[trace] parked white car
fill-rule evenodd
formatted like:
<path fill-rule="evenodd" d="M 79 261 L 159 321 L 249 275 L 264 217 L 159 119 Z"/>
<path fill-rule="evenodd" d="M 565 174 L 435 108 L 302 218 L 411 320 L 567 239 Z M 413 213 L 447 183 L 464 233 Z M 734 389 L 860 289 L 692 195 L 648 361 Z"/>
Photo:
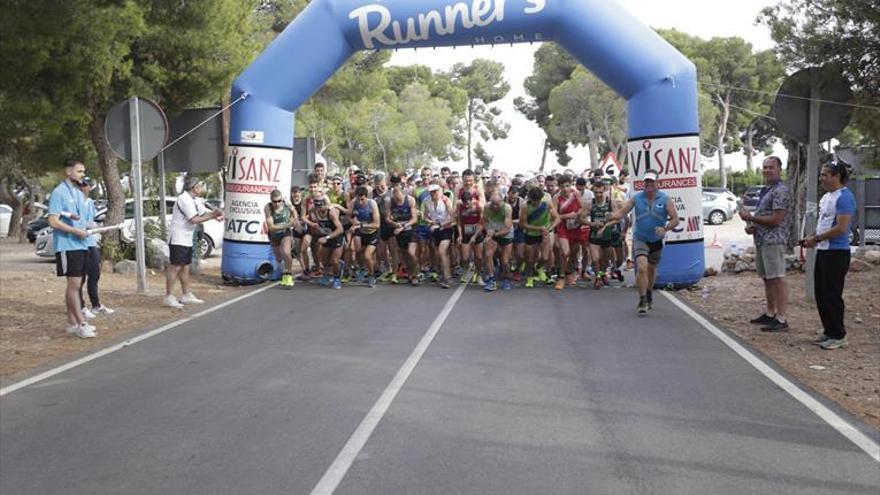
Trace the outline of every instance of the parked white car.
<path fill-rule="evenodd" d="M 13 209 L 9 206 L 5 204 L 0 204 L 0 238 L 4 238 L 8 236 Z"/>
<path fill-rule="evenodd" d="M 199 257 L 205 258 L 211 255 L 215 249 L 222 249 L 224 226 L 224 222 L 210 221 L 203 224 L 205 229 L 201 244 L 198 248 Z M 45 257 L 54 257 L 54 249 L 51 226 L 38 232 L 35 244 L 35 251 L 38 256 Z M 128 199 L 125 206 L 125 218 L 121 232 L 123 242 L 133 243 L 135 238 L 134 215 L 134 200 Z M 145 200 L 145 214 L 158 213 L 158 199 Z M 170 197 L 165 199 L 167 207 L 166 211 L 170 213 L 176 202 L 176 198 Z M 159 218 L 158 214 L 144 217 L 145 223 L 158 224 Z M 103 212 L 98 211 L 98 223 L 103 223 Z M 170 223 L 172 215 L 168 214 L 165 220 Z"/>
<path fill-rule="evenodd" d="M 222 248 L 225 223 L 216 221 L 210 221 L 202 224 L 204 228 L 204 235 L 200 244 L 197 248 L 200 257 L 205 258 L 211 255 L 213 251 Z M 134 200 L 126 200 L 124 226 L 122 230 L 122 237 L 125 242 L 133 243 L 135 238 L 134 211 Z M 157 225 L 159 221 L 158 211 L 159 199 L 149 199 L 144 201 L 145 224 L 150 223 Z M 177 198 L 169 196 L 166 200 L 166 225 L 170 224 L 173 209 Z"/>

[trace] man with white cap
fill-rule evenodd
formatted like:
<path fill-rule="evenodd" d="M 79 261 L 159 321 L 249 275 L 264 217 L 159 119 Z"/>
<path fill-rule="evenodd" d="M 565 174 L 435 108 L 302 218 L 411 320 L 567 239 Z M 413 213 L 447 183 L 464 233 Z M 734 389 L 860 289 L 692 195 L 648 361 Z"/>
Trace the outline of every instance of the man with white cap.
<path fill-rule="evenodd" d="M 657 269 L 661 258 L 665 235 L 679 224 L 679 218 L 672 199 L 664 192 L 659 190 L 657 183 L 658 173 L 653 170 L 647 170 L 643 178 L 644 188 L 624 203 L 623 207 L 615 212 L 606 223 L 604 228 L 608 228 L 623 219 L 630 211 L 635 210 L 635 226 L 633 234 L 633 256 L 636 260 L 639 303 L 637 310 L 639 315 L 645 315 L 652 306 L 652 289 L 656 281 Z"/>

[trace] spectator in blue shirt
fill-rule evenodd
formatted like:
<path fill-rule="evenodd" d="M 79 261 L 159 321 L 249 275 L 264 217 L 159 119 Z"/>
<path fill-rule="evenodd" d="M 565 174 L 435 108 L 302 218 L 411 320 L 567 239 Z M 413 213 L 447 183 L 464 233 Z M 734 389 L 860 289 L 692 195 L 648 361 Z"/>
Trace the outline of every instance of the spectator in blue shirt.
<path fill-rule="evenodd" d="M 815 234 L 799 242 L 804 247 L 817 249 L 814 275 L 815 297 L 819 314 L 824 330 L 824 335 L 813 343 L 827 350 L 836 349 L 847 345 L 844 323 L 845 304 L 842 296 L 844 287 L 845 278 L 850 266 L 850 249 L 848 237 L 856 207 L 856 202 L 853 194 L 846 186 L 850 174 L 846 164 L 833 157 L 832 160 L 822 166 L 819 179 L 821 186 L 826 192 L 820 200 L 819 215 Z"/>
<path fill-rule="evenodd" d="M 65 277 L 67 281 L 65 295 L 67 311 L 67 332 L 83 338 L 92 338 L 96 336 L 94 327 L 86 322 L 81 310 L 79 289 L 86 271 L 88 251 L 85 197 L 80 190 L 80 184 L 85 175 L 85 167 L 82 161 L 70 159 L 64 162 L 63 167 L 65 178 L 53 191 L 50 196 L 48 216 L 49 224 L 53 229 L 53 238 L 56 260 L 56 272 L 59 277 Z"/>
<path fill-rule="evenodd" d="M 98 234 L 93 234 L 88 236 L 86 240 L 88 247 L 88 256 L 86 268 L 86 274 L 80 287 L 80 297 L 82 312 L 87 319 L 95 318 L 99 314 L 109 315 L 115 311 L 101 304 L 99 295 L 98 284 L 101 274 L 102 253 L 98 241 Z M 89 229 L 98 227 L 95 221 L 97 213 L 95 203 L 89 196 L 94 187 L 94 181 L 89 177 L 85 177 L 81 183 L 81 190 L 85 198 L 86 212 L 86 225 Z M 88 295 L 91 303 L 91 309 L 87 308 L 82 293 L 83 284 L 87 286 Z"/>

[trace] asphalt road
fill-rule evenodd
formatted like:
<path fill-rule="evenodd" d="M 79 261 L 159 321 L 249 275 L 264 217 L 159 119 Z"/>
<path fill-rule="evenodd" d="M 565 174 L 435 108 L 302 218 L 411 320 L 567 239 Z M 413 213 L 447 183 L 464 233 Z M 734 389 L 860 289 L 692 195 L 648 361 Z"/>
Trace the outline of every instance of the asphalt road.
<path fill-rule="evenodd" d="M 636 318 L 632 290 L 521 290 L 490 295 L 473 288 L 464 293 L 336 489 L 338 494 L 641 494 L 782 494 L 877 493 L 880 488 L 880 464 L 776 386 L 661 296 L 649 318 Z M 272 289 L 0 399 L 0 494 L 307 494 L 313 489 L 454 292 L 427 287 L 346 288 L 339 293 L 315 286 L 299 286 L 292 291 Z"/>

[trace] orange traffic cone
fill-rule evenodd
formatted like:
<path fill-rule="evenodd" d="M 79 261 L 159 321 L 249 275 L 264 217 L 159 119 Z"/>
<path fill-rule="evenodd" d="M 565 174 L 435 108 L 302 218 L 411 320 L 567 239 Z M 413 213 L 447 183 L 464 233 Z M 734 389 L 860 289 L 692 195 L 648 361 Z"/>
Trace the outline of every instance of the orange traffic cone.
<path fill-rule="evenodd" d="M 722 243 L 718 240 L 717 232 L 715 232 L 713 236 L 713 239 L 709 246 L 711 248 L 721 248 L 723 247 Z"/>

